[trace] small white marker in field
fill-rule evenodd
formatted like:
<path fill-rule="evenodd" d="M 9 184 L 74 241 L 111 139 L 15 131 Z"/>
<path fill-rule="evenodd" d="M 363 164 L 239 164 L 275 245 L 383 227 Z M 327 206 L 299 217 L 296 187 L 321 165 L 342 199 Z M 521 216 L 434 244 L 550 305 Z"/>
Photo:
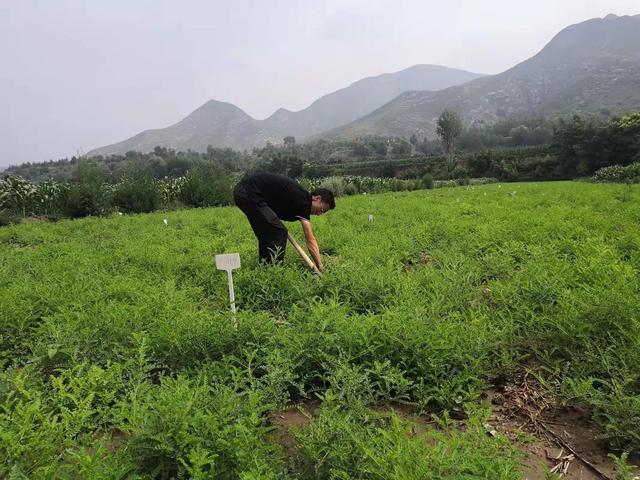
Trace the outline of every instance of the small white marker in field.
<path fill-rule="evenodd" d="M 165 217 L 165 219 L 163 219 L 163 222 L 165 226 L 168 226 L 168 221 Z"/>
<path fill-rule="evenodd" d="M 122 212 L 118 212 L 119 216 L 122 216 L 124 214 Z"/>
<path fill-rule="evenodd" d="M 216 266 L 218 270 L 224 270 L 227 272 L 228 280 L 228 285 L 231 309 L 232 313 L 232 323 L 234 328 L 237 328 L 235 298 L 232 274 L 232 270 L 240 268 L 240 257 L 238 253 L 234 253 L 230 254 L 215 255 Z"/>
<path fill-rule="evenodd" d="M 374 218 L 373 214 L 369 214 L 368 217 L 369 222 L 373 222 Z"/>

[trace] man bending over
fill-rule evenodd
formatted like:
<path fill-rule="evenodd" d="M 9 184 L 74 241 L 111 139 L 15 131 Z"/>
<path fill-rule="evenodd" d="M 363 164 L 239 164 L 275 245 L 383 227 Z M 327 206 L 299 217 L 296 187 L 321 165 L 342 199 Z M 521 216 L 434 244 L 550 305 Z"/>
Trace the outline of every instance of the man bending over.
<path fill-rule="evenodd" d="M 310 219 L 310 215 L 321 215 L 336 206 L 333 193 L 327 189 L 319 188 L 310 193 L 293 180 L 284 176 L 265 172 L 253 174 L 242 179 L 234 190 L 234 201 L 247 217 L 258 240 L 260 261 L 264 263 L 281 263 L 284 259 L 287 237 L 287 230 L 281 221 L 301 221 L 308 249 L 318 269 L 322 271 L 323 267 L 318 245 L 312 230 Z"/>

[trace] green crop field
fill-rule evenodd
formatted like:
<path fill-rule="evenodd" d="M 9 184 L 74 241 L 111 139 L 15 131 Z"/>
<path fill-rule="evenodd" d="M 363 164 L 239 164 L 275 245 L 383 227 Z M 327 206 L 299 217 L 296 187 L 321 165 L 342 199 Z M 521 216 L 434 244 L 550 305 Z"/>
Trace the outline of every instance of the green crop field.
<path fill-rule="evenodd" d="M 308 274 L 290 247 L 284 265 L 265 269 L 257 263 L 257 244 L 241 211 L 226 207 L 1 227 L 0 233 L 0 478 L 121 478 L 522 479 L 518 446 L 504 435 L 488 436 L 483 426 L 491 411 L 478 400 L 482 392 L 528 367 L 555 397 L 588 408 L 601 430 L 598 435 L 618 455 L 640 449 L 640 187 L 562 182 L 491 185 L 340 198 L 334 211 L 313 221 L 327 270 L 321 278 Z M 286 443 L 274 435 L 274 413 L 291 404 L 316 400 L 310 424 L 293 430 Z M 238 328 L 232 328 L 225 273 L 215 269 L 214 254 L 240 252 L 243 266 L 234 272 Z M 408 435 L 412 427 L 393 411 L 397 406 L 433 416 L 437 425 L 422 435 Z M 299 225 L 291 225 L 292 232 L 302 241 Z"/>

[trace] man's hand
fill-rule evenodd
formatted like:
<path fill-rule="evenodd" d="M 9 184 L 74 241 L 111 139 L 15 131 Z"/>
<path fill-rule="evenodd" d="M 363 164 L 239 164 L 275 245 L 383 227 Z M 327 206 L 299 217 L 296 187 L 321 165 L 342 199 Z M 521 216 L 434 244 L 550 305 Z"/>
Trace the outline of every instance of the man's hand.
<path fill-rule="evenodd" d="M 312 227 L 310 221 L 301 218 L 300 222 L 301 222 L 305 238 L 308 250 L 312 257 L 319 271 L 322 272 L 323 270 L 323 266 L 318 244 L 313 233 Z"/>

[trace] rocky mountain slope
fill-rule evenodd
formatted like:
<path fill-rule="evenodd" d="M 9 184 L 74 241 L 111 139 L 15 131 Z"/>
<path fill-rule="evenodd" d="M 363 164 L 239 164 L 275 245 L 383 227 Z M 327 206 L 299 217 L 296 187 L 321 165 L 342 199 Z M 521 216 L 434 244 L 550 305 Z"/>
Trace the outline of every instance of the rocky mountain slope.
<path fill-rule="evenodd" d="M 436 92 L 406 92 L 367 116 L 324 134 L 325 138 L 349 138 L 369 134 L 409 136 L 414 133 L 420 136 L 434 137 L 437 118 L 444 109 L 457 110 L 470 123 L 489 123 L 505 117 L 540 115 L 553 116 L 578 113 L 611 114 L 640 109 L 640 15 L 619 17 L 611 14 L 603 19 L 593 19 L 566 28 L 556 35 L 543 50 L 533 57 L 500 74 L 475 80 L 460 86 L 456 86 Z"/>
<path fill-rule="evenodd" d="M 278 132 L 272 131 L 261 122 L 254 119 L 239 108 L 229 103 L 211 100 L 200 107 L 180 122 L 166 128 L 146 130 L 124 141 L 111 145 L 95 149 L 88 153 L 89 156 L 99 155 L 122 154 L 132 150 L 143 152 L 150 152 L 157 146 L 162 146 L 184 151 L 189 149 L 201 152 L 206 150 L 207 146 L 226 147 L 241 149 L 264 145 L 267 141 L 278 142 L 282 141 L 282 135 Z"/>
<path fill-rule="evenodd" d="M 130 150 L 146 152 L 159 145 L 180 150 L 204 151 L 208 145 L 238 149 L 247 149 L 256 146 L 264 146 L 266 142 L 281 143 L 284 136 L 292 135 L 300 140 L 350 122 L 367 114 L 408 90 L 435 90 L 464 83 L 482 76 L 478 74 L 434 65 L 417 65 L 399 72 L 362 79 L 347 87 L 322 97 L 303 110 L 296 112 L 280 109 L 266 120 L 256 120 L 234 105 L 213 100 L 208 102 L 181 121 L 170 127 L 145 131 L 127 140 L 91 151 L 88 155 L 122 154 Z"/>
<path fill-rule="evenodd" d="M 435 65 L 416 65 L 399 72 L 364 78 L 345 88 L 322 97 L 303 110 L 294 113 L 281 108 L 265 121 L 266 125 L 281 132 L 303 139 L 355 120 L 373 111 L 404 92 L 416 90 L 428 90 L 433 91 L 468 82 L 482 75 Z"/>

